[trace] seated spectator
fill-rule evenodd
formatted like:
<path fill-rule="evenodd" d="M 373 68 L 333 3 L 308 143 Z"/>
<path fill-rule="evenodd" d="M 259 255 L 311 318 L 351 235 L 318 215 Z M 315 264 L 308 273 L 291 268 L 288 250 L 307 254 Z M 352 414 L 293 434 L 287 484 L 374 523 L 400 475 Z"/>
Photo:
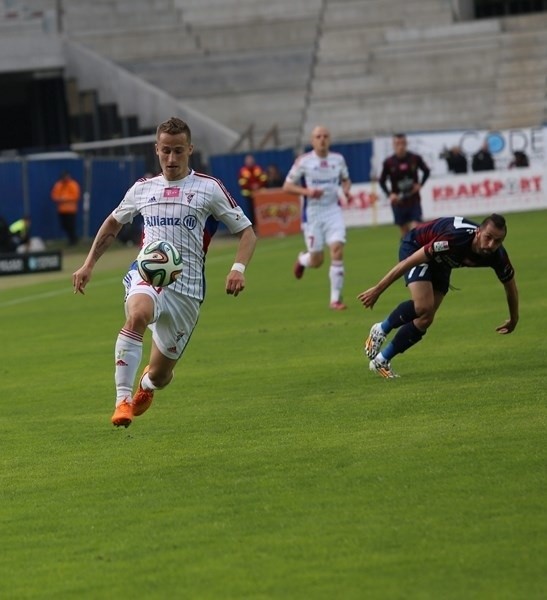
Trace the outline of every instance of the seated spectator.
<path fill-rule="evenodd" d="M 30 240 L 31 219 L 29 215 L 25 215 L 20 219 L 16 221 L 9 226 L 13 244 L 18 252 L 27 252 L 29 248 Z"/>
<path fill-rule="evenodd" d="M 31 236 L 31 217 L 26 214 L 23 218 L 18 220 L 13 223 L 9 226 L 13 247 L 13 251 L 20 253 L 41 252 L 46 250 L 46 245 L 42 238 L 35 236 Z"/>
<path fill-rule="evenodd" d="M 456 174 L 467 173 L 468 169 L 467 159 L 461 150 L 459 146 L 455 146 L 447 150 L 441 155 L 446 161 L 449 172 Z"/>
<path fill-rule="evenodd" d="M 495 169 L 495 165 L 493 157 L 489 150 L 488 143 L 484 142 L 478 152 L 473 155 L 472 162 L 472 169 L 474 172 L 489 171 Z"/>
<path fill-rule="evenodd" d="M 517 151 L 519 150 L 513 152 L 513 159 L 510 163 L 508 168 L 521 168 L 529 166 L 529 161 L 528 157 L 524 151 Z"/>

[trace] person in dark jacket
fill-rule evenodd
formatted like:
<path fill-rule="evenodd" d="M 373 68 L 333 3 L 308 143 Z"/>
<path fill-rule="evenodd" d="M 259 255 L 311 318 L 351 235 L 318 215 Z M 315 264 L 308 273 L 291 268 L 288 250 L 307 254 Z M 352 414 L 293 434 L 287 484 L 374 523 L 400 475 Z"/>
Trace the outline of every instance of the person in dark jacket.
<path fill-rule="evenodd" d="M 509 168 L 524 168 L 529 166 L 529 161 L 528 157 L 524 151 L 517 151 L 519 150 L 513 152 L 513 159 L 509 165 Z"/>
<path fill-rule="evenodd" d="M 472 160 L 472 168 L 473 172 L 489 171 L 495 169 L 495 165 L 493 157 L 489 149 L 488 144 L 486 141 L 481 147 L 478 152 L 473 155 Z"/>
<path fill-rule="evenodd" d="M 451 173 L 458 174 L 467 173 L 468 169 L 468 165 L 466 156 L 464 155 L 459 146 L 455 146 L 444 152 L 442 156 L 446 161 L 448 169 Z"/>

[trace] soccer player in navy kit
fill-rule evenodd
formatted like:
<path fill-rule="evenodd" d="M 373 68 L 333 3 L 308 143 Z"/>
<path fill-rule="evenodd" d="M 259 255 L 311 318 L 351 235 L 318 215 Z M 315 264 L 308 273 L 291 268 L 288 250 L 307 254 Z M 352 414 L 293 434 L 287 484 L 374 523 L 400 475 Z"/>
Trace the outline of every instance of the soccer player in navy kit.
<path fill-rule="evenodd" d="M 163 288 L 155 288 L 142 279 L 134 262 L 124 278 L 126 320 L 117 338 L 115 348 L 115 373 L 116 395 L 115 410 L 111 420 L 114 426 L 128 427 L 134 418 L 143 414 L 151 405 L 155 391 L 164 388 L 171 382 L 176 364 L 183 354 L 197 323 L 205 292 L 205 255 L 217 221 L 221 221 L 239 239 L 234 262 L 227 275 L 225 285 L 226 293 L 236 296 L 245 289 L 245 270 L 254 252 L 256 240 L 251 223 L 220 181 L 190 169 L 189 162 L 193 150 L 190 127 L 179 118 L 173 117 L 158 126 L 156 136 L 156 152 L 162 171 L 160 175 L 136 182 L 127 192 L 121 202 L 103 222 L 83 265 L 73 275 L 74 293 L 83 293 L 96 263 L 117 236 L 123 225 L 140 214 L 144 223 L 144 244 L 158 240 L 169 240 L 179 251 L 183 260 L 183 272 L 175 282 Z M 143 336 L 147 329 L 152 330 L 152 346 L 149 359 L 133 395 L 132 391 L 143 352 Z"/>
<path fill-rule="evenodd" d="M 401 237 L 422 221 L 422 215 L 420 191 L 430 174 L 430 170 L 421 156 L 407 150 L 407 137 L 403 134 L 394 134 L 393 139 L 394 154 L 384 161 L 381 174 L 378 183 L 391 202 L 395 225 L 400 227 Z M 389 178 L 390 188 L 386 187 Z M 418 173 L 421 172 L 421 181 Z"/>
<path fill-rule="evenodd" d="M 399 252 L 400 262 L 389 271 L 376 285 L 357 296 L 366 308 L 372 308 L 382 293 L 395 281 L 404 275 L 412 299 L 398 305 L 385 320 L 373 325 L 365 342 L 365 352 L 370 360 L 369 368 L 385 378 L 397 377 L 391 367 L 391 359 L 420 341 L 432 323 L 437 311 L 449 289 L 451 269 L 461 267 L 491 267 L 504 287 L 509 311 L 509 318 L 495 330 L 501 334 L 508 334 L 514 330 L 519 319 L 518 292 L 514 276 L 514 271 L 507 253 L 502 244 L 506 236 L 507 229 L 504 217 L 494 213 L 478 224 L 460 217 L 441 218 L 418 226 L 407 234 L 401 241 Z M 387 335 L 394 329 L 399 329 L 393 339 L 382 349 Z"/>

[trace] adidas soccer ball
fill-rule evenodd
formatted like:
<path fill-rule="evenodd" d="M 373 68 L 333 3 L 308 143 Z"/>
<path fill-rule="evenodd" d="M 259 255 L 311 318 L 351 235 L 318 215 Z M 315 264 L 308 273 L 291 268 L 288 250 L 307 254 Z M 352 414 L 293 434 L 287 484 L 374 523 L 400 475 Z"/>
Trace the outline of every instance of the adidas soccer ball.
<path fill-rule="evenodd" d="M 137 258 L 137 265 L 138 271 L 141 277 L 150 284 L 155 287 L 164 287 L 169 285 L 175 281 L 180 275 L 182 271 L 182 259 L 177 249 L 169 242 L 162 240 L 147 243 L 141 250 Z"/>

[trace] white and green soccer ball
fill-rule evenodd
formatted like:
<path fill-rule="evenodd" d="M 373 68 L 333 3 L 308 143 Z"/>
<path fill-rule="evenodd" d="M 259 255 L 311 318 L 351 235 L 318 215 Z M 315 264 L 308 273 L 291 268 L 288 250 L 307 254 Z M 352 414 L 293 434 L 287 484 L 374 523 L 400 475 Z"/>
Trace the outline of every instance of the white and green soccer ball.
<path fill-rule="evenodd" d="M 151 285 L 155 287 L 164 287 L 169 285 L 175 281 L 180 275 L 182 271 L 182 259 L 180 254 L 176 248 L 170 242 L 163 240 L 157 240 L 144 245 L 137 257 L 137 266 L 140 276 Z"/>

